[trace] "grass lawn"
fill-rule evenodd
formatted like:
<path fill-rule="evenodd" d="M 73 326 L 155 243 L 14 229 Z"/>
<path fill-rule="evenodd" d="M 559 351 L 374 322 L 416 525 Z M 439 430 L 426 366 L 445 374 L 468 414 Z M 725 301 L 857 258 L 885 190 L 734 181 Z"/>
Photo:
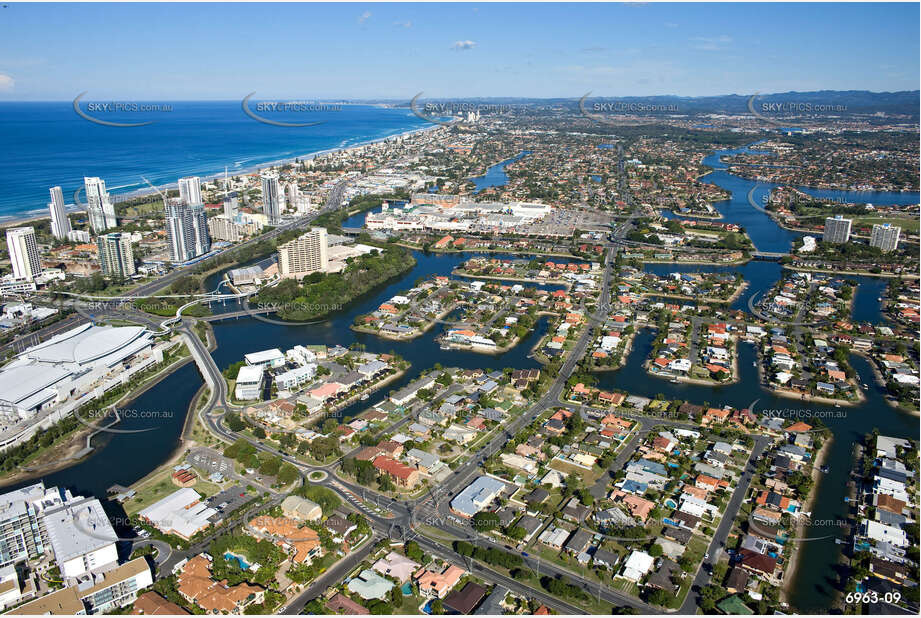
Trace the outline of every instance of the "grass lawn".
<path fill-rule="evenodd" d="M 599 470 L 596 465 L 591 470 L 587 470 L 578 466 L 566 463 L 554 458 L 549 464 L 550 468 L 557 470 L 566 474 L 572 474 L 581 478 L 585 486 L 592 486 L 602 475 L 605 470 Z"/>
<path fill-rule="evenodd" d="M 875 224 L 880 224 L 889 223 L 895 226 L 901 227 L 903 231 L 910 231 L 916 233 L 919 231 L 919 220 L 915 218 L 905 218 L 897 217 L 893 218 L 877 217 L 856 217 L 854 224 L 855 227 L 866 227 Z"/>
<path fill-rule="evenodd" d="M 405 597 L 404 595 L 402 605 L 394 607 L 393 615 L 418 615 L 422 613 L 419 608 L 425 601 L 424 597 L 410 595 Z"/>
<path fill-rule="evenodd" d="M 129 500 L 124 503 L 124 508 L 127 515 L 132 515 L 181 488 L 172 483 L 171 479 L 172 467 L 170 466 L 152 478 L 137 490 L 137 494 Z M 199 478 L 193 487 L 198 493 L 206 497 L 216 494 L 221 490 L 217 484 Z"/>

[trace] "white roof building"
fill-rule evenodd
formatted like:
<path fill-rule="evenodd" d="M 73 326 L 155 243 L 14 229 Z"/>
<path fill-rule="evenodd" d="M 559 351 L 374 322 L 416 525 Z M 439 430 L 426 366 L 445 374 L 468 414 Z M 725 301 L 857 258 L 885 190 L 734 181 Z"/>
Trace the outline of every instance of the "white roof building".
<path fill-rule="evenodd" d="M 259 365 L 268 366 L 274 368 L 283 366 L 285 363 L 285 356 L 278 348 L 266 350 L 247 354 L 244 357 L 246 364 L 252 366 Z"/>
<path fill-rule="evenodd" d="M 89 572 L 99 573 L 114 568 L 118 562 L 118 553 L 116 548 L 117 536 L 98 499 L 91 498 L 68 503 L 61 507 L 44 513 L 43 521 L 57 563 L 64 578 L 75 578 Z"/>
<path fill-rule="evenodd" d="M 187 540 L 195 534 L 211 525 L 209 518 L 218 512 L 204 503 L 199 495 L 193 488 L 181 488 L 138 513 L 139 517 L 149 522 L 163 533 L 176 535 Z"/>
<path fill-rule="evenodd" d="M 625 563 L 624 570 L 619 576 L 636 583 L 641 580 L 643 576 L 647 574 L 652 567 L 655 559 L 644 551 L 633 551 Z"/>
<path fill-rule="evenodd" d="M 85 324 L 55 336 L 43 343 L 27 349 L 0 371 L 0 410 L 27 412 L 34 411 L 49 403 L 63 400 L 76 388 L 82 385 L 81 377 L 86 376 L 89 381 L 105 374 L 124 360 L 152 346 L 151 334 L 143 327 L 108 327 Z"/>
<path fill-rule="evenodd" d="M 236 380 L 234 394 L 235 398 L 239 400 L 247 400 L 259 398 L 262 388 L 264 372 L 264 365 L 248 365 L 240 367 Z"/>

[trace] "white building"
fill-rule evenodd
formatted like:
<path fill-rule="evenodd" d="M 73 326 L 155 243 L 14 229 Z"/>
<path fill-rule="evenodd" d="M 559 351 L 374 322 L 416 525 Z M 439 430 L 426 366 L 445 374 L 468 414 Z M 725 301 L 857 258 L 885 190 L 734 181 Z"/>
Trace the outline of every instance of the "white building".
<path fill-rule="evenodd" d="M 103 274 L 117 278 L 127 278 L 137 274 L 134 258 L 130 234 L 115 232 L 97 236 L 98 255 L 100 264 Z"/>
<path fill-rule="evenodd" d="M 313 228 L 312 230 L 295 239 L 281 245 L 278 249 L 278 268 L 280 276 L 298 278 L 314 272 L 327 272 L 329 268 L 328 250 L 329 252 L 327 230 L 323 228 Z"/>
<path fill-rule="evenodd" d="M 166 205 L 165 210 L 166 218 L 165 222 L 171 262 L 182 263 L 209 252 L 211 243 L 209 231 L 209 223 L 202 203 L 187 204 L 183 202 L 171 202 Z"/>
<path fill-rule="evenodd" d="M 240 368 L 236 379 L 234 395 L 237 400 L 251 400 L 260 398 L 262 390 L 265 369 L 263 365 L 248 365 Z"/>
<path fill-rule="evenodd" d="M 181 202 L 186 205 L 204 204 L 202 199 L 200 178 L 196 176 L 180 178 L 178 182 Z"/>
<path fill-rule="evenodd" d="M 88 231 L 82 230 L 71 230 L 67 235 L 67 240 L 71 242 L 78 243 L 89 243 L 91 240 L 91 235 Z"/>
<path fill-rule="evenodd" d="M 54 237 L 60 240 L 68 240 L 68 235 L 72 230 L 71 225 L 66 213 L 62 190 L 60 186 L 50 187 L 51 202 L 49 204 L 51 219 L 51 230 Z"/>
<path fill-rule="evenodd" d="M 63 578 L 76 578 L 88 573 L 98 573 L 113 569 L 118 564 L 118 553 L 116 548 L 117 536 L 98 499 L 90 498 L 67 503 L 59 508 L 47 511 L 44 515 L 43 521 L 52 550 Z"/>
<path fill-rule="evenodd" d="M 901 229 L 900 227 L 886 223 L 884 224 L 874 224 L 872 228 L 870 246 L 879 248 L 884 252 L 889 252 L 897 249 L 899 241 Z"/>
<path fill-rule="evenodd" d="M 97 234 L 105 231 L 110 228 L 116 227 L 117 223 L 114 207 L 106 188 L 105 182 L 97 177 L 85 177 L 84 179 L 87 202 L 87 214 L 92 230 Z"/>
<path fill-rule="evenodd" d="M 36 412 L 64 402 L 74 393 L 88 390 L 93 395 L 102 394 L 106 376 L 115 371 L 128 376 L 135 370 L 135 366 L 126 371 L 123 367 L 126 361 L 149 352 L 153 345 L 151 334 L 144 327 L 107 327 L 84 324 L 53 337 L 45 342 L 27 349 L 0 371 L 0 422 L 4 431 L 8 428 L 4 421 L 26 419 Z M 0 431 L 0 448 L 8 446 Z M 154 353 L 150 361 L 158 362 Z M 93 399 L 83 394 L 84 401 Z"/>
<path fill-rule="evenodd" d="M 625 563 L 624 570 L 619 576 L 635 583 L 640 581 L 649 571 L 653 566 L 655 559 L 644 551 L 633 551 Z"/>
<path fill-rule="evenodd" d="M 41 262 L 35 237 L 34 227 L 27 227 L 9 228 L 6 233 L 7 245 L 13 272 L 13 277 L 18 280 L 31 281 L 42 272 Z"/>
<path fill-rule="evenodd" d="M 208 506 L 203 502 L 201 497 L 194 489 L 186 487 L 178 490 L 139 512 L 138 516 L 152 525 L 165 534 L 174 534 L 187 540 L 200 531 L 205 529 L 211 525 L 210 518 L 218 512 L 214 509 Z"/>
<path fill-rule="evenodd" d="M 106 614 L 135 602 L 140 591 L 152 585 L 153 581 L 152 574 L 146 558 L 142 556 L 123 564 L 112 570 L 100 575 L 85 575 L 77 579 L 74 584 L 50 593 L 15 608 L 7 613 L 15 615 L 83 615 Z"/>
<path fill-rule="evenodd" d="M 839 214 L 832 218 L 830 217 L 825 219 L 825 223 L 823 237 L 823 241 L 831 243 L 844 243 L 848 242 L 851 231 L 852 220 L 845 219 Z"/>
<path fill-rule="evenodd" d="M 307 364 L 290 370 L 280 374 L 275 377 L 275 384 L 280 389 L 289 389 L 294 388 L 311 380 L 315 377 L 317 369 L 316 364 Z"/>
<path fill-rule="evenodd" d="M 262 174 L 261 178 L 263 205 L 263 212 L 267 216 L 269 225 L 277 225 L 280 220 L 281 214 L 284 209 L 284 196 L 279 179 L 278 173 L 273 171 L 267 171 Z"/>
<path fill-rule="evenodd" d="M 247 354 L 243 357 L 247 365 L 253 366 L 260 365 L 266 367 L 276 368 L 283 367 L 285 363 L 285 356 L 278 348 L 271 349 Z"/>

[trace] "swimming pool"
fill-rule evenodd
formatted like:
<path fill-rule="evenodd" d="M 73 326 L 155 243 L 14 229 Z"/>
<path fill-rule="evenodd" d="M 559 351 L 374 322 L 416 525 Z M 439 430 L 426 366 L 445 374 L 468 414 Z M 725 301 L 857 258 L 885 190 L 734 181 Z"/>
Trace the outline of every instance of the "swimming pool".
<path fill-rule="evenodd" d="M 228 561 L 236 561 L 242 570 L 250 570 L 250 564 L 248 564 L 244 558 L 233 553 L 228 551 L 222 556 Z"/>

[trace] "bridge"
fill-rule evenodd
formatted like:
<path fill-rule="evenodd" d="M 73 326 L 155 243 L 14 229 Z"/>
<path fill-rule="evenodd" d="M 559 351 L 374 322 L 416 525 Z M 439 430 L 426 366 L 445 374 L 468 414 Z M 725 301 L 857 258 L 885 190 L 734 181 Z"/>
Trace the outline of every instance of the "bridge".
<path fill-rule="evenodd" d="M 342 227 L 342 234 L 349 236 L 358 236 L 363 233 L 368 233 L 364 228 L 354 228 L 348 227 L 350 228 Z"/>
<path fill-rule="evenodd" d="M 760 261 L 772 261 L 779 262 L 782 258 L 790 256 L 792 254 L 785 252 L 776 252 L 756 251 L 751 253 L 752 259 Z"/>

